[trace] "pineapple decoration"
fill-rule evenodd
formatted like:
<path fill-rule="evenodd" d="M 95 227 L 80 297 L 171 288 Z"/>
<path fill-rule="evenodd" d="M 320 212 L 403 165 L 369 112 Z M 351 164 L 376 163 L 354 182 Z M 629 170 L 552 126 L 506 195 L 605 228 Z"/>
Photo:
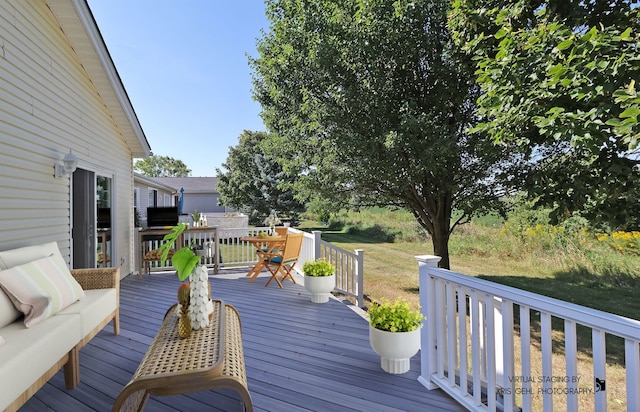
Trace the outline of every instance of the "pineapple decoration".
<path fill-rule="evenodd" d="M 191 333 L 192 328 L 191 319 L 189 316 L 190 294 L 190 282 L 183 282 L 180 286 L 178 290 L 178 299 L 180 307 L 179 315 L 178 328 L 178 333 L 179 337 L 183 339 L 188 337 Z"/>
<path fill-rule="evenodd" d="M 191 321 L 192 328 L 197 330 L 209 326 L 209 309 L 212 304 L 210 300 L 209 289 L 208 275 L 206 267 L 197 264 L 194 271 L 190 276 L 191 281 L 190 308 L 189 314 Z"/>

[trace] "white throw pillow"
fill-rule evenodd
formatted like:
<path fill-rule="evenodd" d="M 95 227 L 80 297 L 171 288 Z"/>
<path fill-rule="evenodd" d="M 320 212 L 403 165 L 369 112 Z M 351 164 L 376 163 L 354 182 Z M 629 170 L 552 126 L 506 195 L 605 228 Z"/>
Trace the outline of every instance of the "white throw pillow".
<path fill-rule="evenodd" d="M 21 312 L 16 309 L 12 301 L 6 293 L 0 288 L 0 328 L 1 328 L 16 321 L 22 314 Z"/>
<path fill-rule="evenodd" d="M 0 285 L 11 299 L 15 307 L 25 314 L 25 325 L 28 327 L 37 323 L 65 308 L 84 296 L 84 292 L 79 284 L 71 275 L 65 263 L 60 256 L 53 254 L 49 256 L 28 263 L 0 271 Z"/>

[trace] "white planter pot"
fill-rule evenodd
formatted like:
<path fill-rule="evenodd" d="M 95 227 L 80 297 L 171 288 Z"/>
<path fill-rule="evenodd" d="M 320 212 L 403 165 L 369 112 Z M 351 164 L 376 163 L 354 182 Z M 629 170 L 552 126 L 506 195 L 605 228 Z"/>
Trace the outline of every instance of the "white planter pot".
<path fill-rule="evenodd" d="M 317 277 L 311 276 L 304 276 L 304 286 L 307 291 L 311 294 L 311 301 L 314 303 L 326 303 L 329 299 L 330 293 L 335 287 L 335 273 L 334 275 Z"/>
<path fill-rule="evenodd" d="M 410 358 L 414 356 L 420 348 L 420 328 L 410 332 L 391 332 L 379 330 L 369 325 L 370 343 L 373 349 L 381 358 L 381 368 L 388 373 L 397 374 L 407 373 L 410 369 Z"/>

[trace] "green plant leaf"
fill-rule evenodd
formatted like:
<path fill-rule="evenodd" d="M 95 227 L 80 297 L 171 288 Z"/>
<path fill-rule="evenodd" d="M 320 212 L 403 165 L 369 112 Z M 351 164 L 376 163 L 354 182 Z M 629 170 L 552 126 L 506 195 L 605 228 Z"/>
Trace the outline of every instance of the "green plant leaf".
<path fill-rule="evenodd" d="M 573 39 L 570 38 L 570 39 L 565 40 L 560 43 L 556 46 L 556 49 L 561 51 L 570 48 L 573 43 Z"/>
<path fill-rule="evenodd" d="M 192 272 L 200 259 L 199 257 L 195 255 L 191 249 L 187 247 L 184 247 L 175 252 L 171 260 L 173 265 L 177 272 L 178 279 L 182 281 L 186 280 Z"/>
<path fill-rule="evenodd" d="M 637 117 L 640 113 L 640 109 L 636 106 L 630 106 L 622 112 L 619 116 L 621 118 L 633 118 Z"/>
<path fill-rule="evenodd" d="M 175 247 L 175 244 L 177 240 L 187 227 L 187 224 L 179 224 L 172 228 L 171 232 L 165 235 L 163 239 L 164 243 L 160 246 L 159 250 L 161 253 L 161 261 L 165 261 L 168 259 L 168 255 L 171 249 Z"/>

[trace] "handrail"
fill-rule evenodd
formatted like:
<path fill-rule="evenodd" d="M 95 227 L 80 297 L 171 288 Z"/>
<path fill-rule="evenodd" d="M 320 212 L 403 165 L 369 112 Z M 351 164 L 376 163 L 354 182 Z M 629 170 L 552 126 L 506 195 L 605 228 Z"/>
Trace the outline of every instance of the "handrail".
<path fill-rule="evenodd" d="M 553 411 L 553 393 L 566 393 L 568 410 L 578 411 L 578 396 L 592 396 L 596 411 L 607 411 L 606 392 L 603 387 L 606 380 L 606 335 L 615 335 L 625 340 L 625 355 L 627 410 L 640 410 L 640 321 L 592 309 L 488 281 L 437 268 L 438 257 L 418 256 L 420 283 L 420 302 L 426 319 L 422 334 L 421 373 L 419 381 L 429 389 L 440 387 L 470 410 L 530 410 L 533 395 L 542 396 L 544 410 Z M 592 329 L 592 359 L 594 375 L 593 382 L 586 386 L 577 374 L 578 353 L 576 329 L 578 325 Z M 532 314 L 540 318 L 540 338 L 542 354 L 542 387 L 534 394 L 530 381 L 532 369 L 530 347 L 531 337 L 530 318 Z M 565 382 L 557 382 L 551 361 L 554 350 L 551 322 L 553 317 L 564 320 L 565 329 L 563 350 L 566 363 L 564 372 Z M 515 354 L 513 349 L 515 336 L 514 310 L 519 310 L 521 353 Z M 516 405 L 516 392 L 521 399 L 522 405 Z M 523 371 L 517 376 L 515 370 Z"/>

